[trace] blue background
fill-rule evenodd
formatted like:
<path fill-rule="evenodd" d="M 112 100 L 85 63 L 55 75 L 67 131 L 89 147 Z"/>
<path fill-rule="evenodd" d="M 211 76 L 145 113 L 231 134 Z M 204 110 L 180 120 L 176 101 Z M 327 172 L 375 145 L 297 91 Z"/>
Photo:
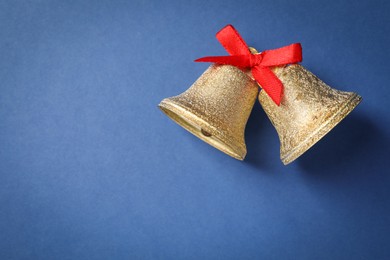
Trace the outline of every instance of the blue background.
<path fill-rule="evenodd" d="M 0 1 L 0 259 L 390 259 L 390 141 L 389 88 L 390 4 L 385 1 L 106 1 Z M 244 162 L 234 160 L 193 136 L 167 118 L 157 107 L 161 99 L 184 92 L 209 65 L 193 63 L 194 59 L 204 56 L 227 54 L 215 38 L 215 33 L 228 23 L 233 24 L 249 44 L 261 50 L 276 48 L 295 42 L 302 42 L 304 59 L 302 64 L 330 85 L 338 89 L 356 92 L 363 96 L 363 102 L 342 123 L 304 155 L 289 166 L 283 166 L 279 158 L 279 142 L 276 132 L 257 103 L 250 118 L 246 131 L 248 154 Z"/>

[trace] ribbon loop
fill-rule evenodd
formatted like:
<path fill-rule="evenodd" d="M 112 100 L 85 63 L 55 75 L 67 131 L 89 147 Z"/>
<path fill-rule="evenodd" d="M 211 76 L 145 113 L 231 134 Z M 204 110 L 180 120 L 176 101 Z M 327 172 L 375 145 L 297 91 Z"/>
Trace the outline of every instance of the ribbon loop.
<path fill-rule="evenodd" d="M 282 83 L 271 70 L 272 67 L 302 62 L 302 48 L 300 43 L 296 43 L 273 50 L 267 50 L 257 54 L 252 54 L 247 45 L 235 28 L 231 25 L 227 25 L 215 35 L 218 40 L 230 55 L 231 56 L 215 56 L 205 57 L 195 60 L 195 62 L 212 62 L 227 65 L 232 65 L 241 68 L 250 68 L 253 76 L 257 82 L 277 105 L 280 105 L 281 99 L 283 92 L 283 85 Z"/>

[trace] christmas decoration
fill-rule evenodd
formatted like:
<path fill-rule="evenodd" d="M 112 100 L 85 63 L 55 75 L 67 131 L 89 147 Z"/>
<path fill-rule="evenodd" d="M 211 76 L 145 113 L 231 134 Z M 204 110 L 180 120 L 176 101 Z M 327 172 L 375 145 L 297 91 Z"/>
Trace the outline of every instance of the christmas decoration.
<path fill-rule="evenodd" d="M 213 62 L 214 64 L 184 93 L 175 97 L 164 99 L 159 106 L 170 118 L 203 140 L 231 156 L 242 161 L 247 153 L 244 138 L 245 125 L 252 109 L 255 98 L 258 93 L 257 86 L 262 88 L 258 97 L 259 101 L 267 115 L 276 129 L 281 143 L 281 159 L 284 164 L 292 162 L 311 147 L 324 136 L 354 109 L 361 102 L 361 97 L 355 93 L 341 91 L 331 88 L 302 66 L 296 63 L 302 61 L 302 49 L 300 44 L 296 43 L 277 49 L 263 51 L 259 53 L 255 49 L 248 46 L 233 26 L 229 25 L 218 32 L 216 37 L 231 56 L 214 56 L 197 59 L 196 62 Z"/>

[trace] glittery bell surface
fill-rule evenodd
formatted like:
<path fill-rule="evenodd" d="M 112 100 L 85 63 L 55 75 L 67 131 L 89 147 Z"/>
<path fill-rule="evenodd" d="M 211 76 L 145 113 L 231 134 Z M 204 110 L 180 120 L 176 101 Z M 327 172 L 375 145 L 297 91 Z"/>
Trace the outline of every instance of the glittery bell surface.
<path fill-rule="evenodd" d="M 278 107 L 262 89 L 259 95 L 259 101 L 278 133 L 281 145 L 280 150 L 281 160 L 285 165 L 293 161 L 305 152 L 324 136 L 355 108 L 361 102 L 361 97 L 355 93 L 341 91 L 331 88 L 310 72 L 300 65 L 292 65 L 285 67 L 277 67 L 272 70 L 282 82 L 284 87 L 281 105 Z"/>
<path fill-rule="evenodd" d="M 245 73 L 241 70 L 233 66 L 225 65 L 211 65 L 189 89 L 180 95 L 162 100 L 158 107 L 170 118 L 190 132 L 211 145 L 225 153 L 239 160 L 243 160 L 246 154 L 246 147 L 244 137 L 245 128 L 247 121 L 257 97 L 258 93 L 258 85 Z"/>

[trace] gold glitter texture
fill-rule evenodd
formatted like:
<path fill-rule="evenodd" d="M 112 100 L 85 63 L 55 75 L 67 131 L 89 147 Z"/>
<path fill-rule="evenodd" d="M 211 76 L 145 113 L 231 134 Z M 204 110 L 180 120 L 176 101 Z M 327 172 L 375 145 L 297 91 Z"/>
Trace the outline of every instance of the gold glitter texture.
<path fill-rule="evenodd" d="M 162 100 L 159 106 L 162 111 L 175 122 L 199 138 L 225 153 L 239 160 L 243 160 L 246 154 L 246 146 L 244 138 L 245 127 L 250 114 L 259 91 L 257 83 L 250 78 L 245 72 L 233 66 L 227 65 L 217 65 L 215 64 L 210 66 L 192 86 L 186 91 L 180 95 Z"/>
<path fill-rule="evenodd" d="M 281 105 L 277 106 L 266 93 L 265 91 L 260 91 L 259 98 L 260 103 L 277 131 L 281 143 L 280 152 L 281 160 L 285 165 L 293 161 L 305 152 L 324 136 L 353 110 L 360 102 L 362 98 L 355 93 L 341 91 L 331 88 L 310 72 L 300 65 L 296 64 L 284 67 L 277 67 L 272 70 L 282 82 L 284 87 Z"/>

